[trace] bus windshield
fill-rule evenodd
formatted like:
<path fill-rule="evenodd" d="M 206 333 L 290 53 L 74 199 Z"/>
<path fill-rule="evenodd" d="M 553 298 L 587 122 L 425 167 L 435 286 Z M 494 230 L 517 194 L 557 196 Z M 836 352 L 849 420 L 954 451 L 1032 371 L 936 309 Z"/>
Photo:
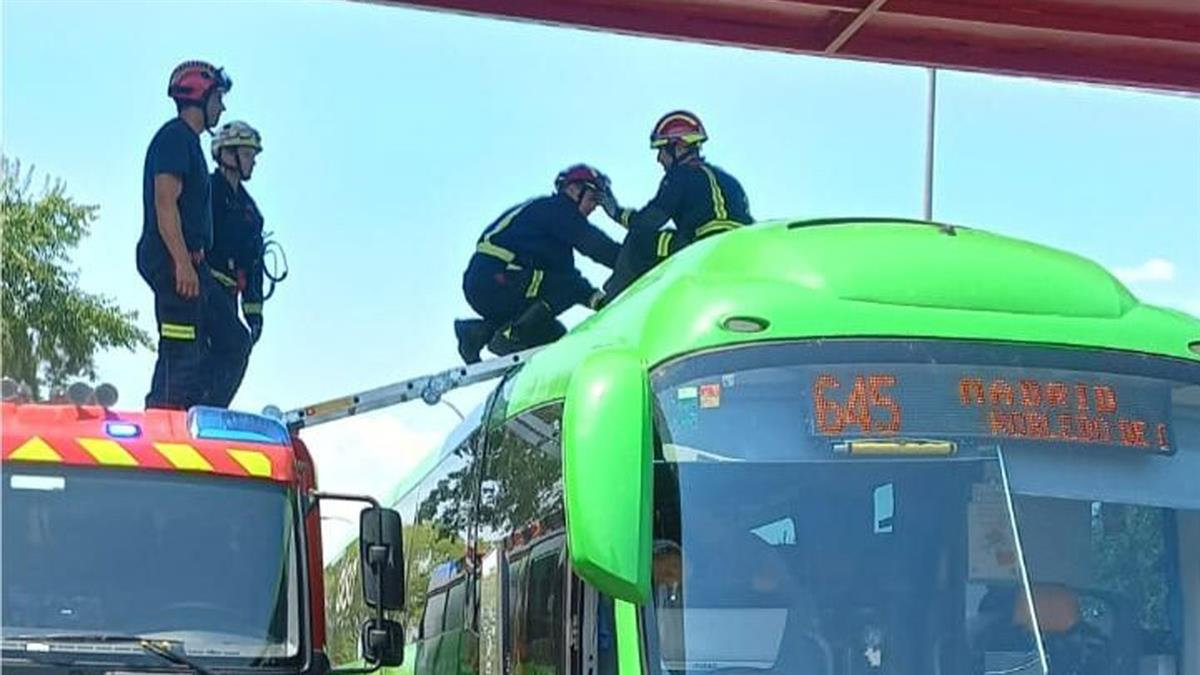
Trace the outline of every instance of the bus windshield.
<path fill-rule="evenodd" d="M 59 635 L 33 658 L 62 665 L 78 659 L 135 658 L 161 666 L 161 660 L 121 645 L 89 641 L 89 636 L 136 636 L 173 641 L 187 657 L 230 666 L 268 665 L 300 655 L 300 582 L 294 508 L 286 486 L 271 482 L 143 470 L 6 464 L 3 480 L 3 616 L 5 657 L 30 657 L 29 641 Z"/>
<path fill-rule="evenodd" d="M 1200 470 L 1200 365 L 1111 353 L 939 341 L 871 341 L 843 340 L 742 347 L 688 357 L 653 371 L 659 444 L 656 457 L 651 662 L 661 672 L 713 672 L 846 674 L 1157 673 L 1200 675 L 1200 492 L 1193 487 Z"/>

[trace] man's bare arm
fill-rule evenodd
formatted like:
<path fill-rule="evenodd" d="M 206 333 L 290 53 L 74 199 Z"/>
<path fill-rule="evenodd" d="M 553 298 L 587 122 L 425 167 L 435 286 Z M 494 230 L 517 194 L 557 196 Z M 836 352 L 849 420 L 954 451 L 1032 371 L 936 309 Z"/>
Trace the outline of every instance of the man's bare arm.
<path fill-rule="evenodd" d="M 199 295 L 199 281 L 182 233 L 182 226 L 177 201 L 182 191 L 182 181 L 177 175 L 161 173 L 154 176 L 155 207 L 159 232 L 174 264 L 176 290 L 182 297 L 191 298 Z"/>

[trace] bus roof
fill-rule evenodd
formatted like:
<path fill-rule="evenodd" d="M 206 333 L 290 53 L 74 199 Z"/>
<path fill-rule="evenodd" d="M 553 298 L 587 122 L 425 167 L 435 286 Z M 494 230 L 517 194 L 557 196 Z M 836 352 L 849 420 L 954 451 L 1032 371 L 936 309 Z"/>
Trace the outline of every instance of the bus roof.
<path fill-rule="evenodd" d="M 1200 320 L 1176 310 L 1143 305 L 1107 270 L 1088 259 L 1051 248 L 974 229 L 903 219 L 850 218 L 760 223 L 696 243 L 652 270 L 611 304 L 576 327 L 570 334 L 532 357 L 515 380 L 508 415 L 563 397 L 572 371 L 587 353 L 609 345 L 635 349 L 649 368 L 684 354 L 721 346 L 760 341 L 829 338 L 946 338 L 1052 345 L 1124 351 L 1200 361 L 1188 345 L 1200 340 Z M 752 317 L 768 324 L 761 332 L 733 332 L 723 325 L 733 317 Z"/>
<path fill-rule="evenodd" d="M 187 411 L 151 410 L 143 412 L 117 412 L 94 406 L 86 406 L 4 402 L 0 405 L 3 427 L 0 431 L 0 446 L 4 463 L 27 463 L 192 472 L 289 482 L 295 477 L 293 457 L 290 445 L 249 440 L 250 436 L 226 433 L 223 438 L 213 437 L 221 434 L 194 433 Z M 244 413 L 217 412 L 251 422 L 265 419 Z"/>

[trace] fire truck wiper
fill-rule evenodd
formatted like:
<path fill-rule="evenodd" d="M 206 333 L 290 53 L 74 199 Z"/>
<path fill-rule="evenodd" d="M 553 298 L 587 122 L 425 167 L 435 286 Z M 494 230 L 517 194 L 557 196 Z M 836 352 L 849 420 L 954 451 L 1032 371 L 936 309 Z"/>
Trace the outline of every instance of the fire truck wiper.
<path fill-rule="evenodd" d="M 173 651 L 172 642 L 146 640 L 141 642 L 141 646 L 147 651 L 156 655 L 168 661 L 190 668 L 200 675 L 212 675 L 214 674 L 210 671 L 184 656 Z M 180 644 L 177 641 L 173 644 Z"/>
<path fill-rule="evenodd" d="M 202 675 L 214 675 L 211 671 L 174 651 L 175 647 L 182 645 L 180 640 L 159 639 L 122 634 L 86 633 L 73 634 L 63 633 L 53 633 L 51 634 L 34 634 L 10 636 L 4 636 L 5 641 L 20 641 L 28 643 L 86 643 L 90 642 L 138 644 L 143 650 L 173 663 L 185 666 Z"/>

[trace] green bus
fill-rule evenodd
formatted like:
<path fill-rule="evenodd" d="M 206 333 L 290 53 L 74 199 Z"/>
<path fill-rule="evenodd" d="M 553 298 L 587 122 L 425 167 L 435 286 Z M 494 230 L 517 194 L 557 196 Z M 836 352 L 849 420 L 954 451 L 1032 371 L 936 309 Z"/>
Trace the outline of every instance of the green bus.
<path fill-rule="evenodd" d="M 420 675 L 1001 675 L 1200 675 L 1200 319 L 1142 303 L 1101 266 L 1075 255 L 969 228 L 906 220 L 861 218 L 762 223 L 696 243 L 653 270 L 604 309 L 506 376 L 484 405 L 397 492 L 394 502 L 406 525 L 408 671 Z"/>

